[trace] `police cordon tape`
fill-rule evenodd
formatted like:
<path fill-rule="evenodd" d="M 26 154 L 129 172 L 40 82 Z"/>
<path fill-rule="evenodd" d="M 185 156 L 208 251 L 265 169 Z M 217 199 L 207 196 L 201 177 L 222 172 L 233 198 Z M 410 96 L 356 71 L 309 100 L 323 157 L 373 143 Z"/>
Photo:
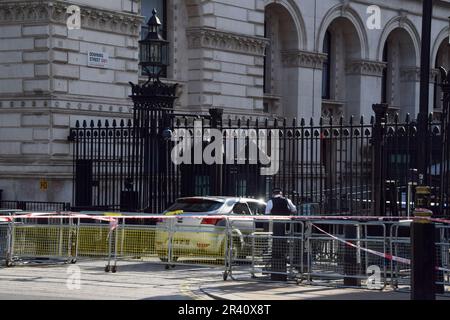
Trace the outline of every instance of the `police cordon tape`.
<path fill-rule="evenodd" d="M 356 245 L 350 242 L 333 235 L 327 232 L 316 225 L 312 223 L 312 226 L 321 232 L 329 237 L 347 245 L 356 249 L 375 255 L 384 258 L 388 260 L 405 264 L 410 265 L 411 265 L 411 260 L 409 259 L 399 257 L 369 249 L 359 246 Z M 450 272 L 450 269 L 448 269 L 440 267 L 436 267 L 436 271 Z"/>
<path fill-rule="evenodd" d="M 208 218 L 215 219 L 247 220 L 254 220 L 263 221 L 267 220 L 288 221 L 317 221 L 324 220 L 347 221 L 404 221 L 406 222 L 418 220 L 446 224 L 450 224 L 450 220 L 441 218 L 421 217 L 412 217 L 408 218 L 404 217 L 366 216 L 289 216 L 257 215 L 253 216 L 215 215 L 208 215 Z M 89 219 L 108 222 L 116 220 L 131 219 L 129 220 L 138 219 L 148 220 L 165 219 L 177 219 L 181 217 L 186 217 L 198 219 L 203 219 L 206 215 L 191 214 L 169 215 L 163 215 L 159 214 L 151 215 L 151 214 L 131 216 L 121 215 L 117 213 L 106 213 L 103 216 L 83 214 L 71 212 L 55 212 L 53 213 L 29 213 L 20 215 L 16 215 L 1 217 L 7 221 L 11 221 L 17 219 L 31 218 L 36 219 L 55 219 L 72 218 Z"/>
<path fill-rule="evenodd" d="M 437 223 L 450 224 L 450 220 L 437 218 L 423 217 L 411 217 L 407 220 L 403 217 L 383 217 L 351 216 L 270 216 L 266 215 L 262 216 L 235 216 L 215 215 L 217 216 L 208 215 L 208 219 L 222 219 L 243 220 L 268 221 L 322 221 L 326 220 L 343 221 L 394 221 L 400 221 L 411 222 L 415 220 L 434 222 Z M 109 222 L 111 231 L 117 228 L 119 220 L 134 220 L 138 219 L 149 220 L 173 220 L 181 217 L 178 215 L 167 215 L 123 216 L 116 213 L 107 213 L 103 216 L 83 214 L 70 212 L 56 213 L 28 213 L 20 215 L 16 215 L 1 217 L 0 221 L 7 222 L 12 222 L 18 219 L 88 219 L 96 221 Z M 376 251 L 359 246 L 331 234 L 312 223 L 311 225 L 318 230 L 329 237 L 349 246 L 386 259 L 390 261 L 411 265 L 411 260 Z M 188 214 L 179 214 L 183 217 L 187 217 L 197 219 L 203 219 L 206 215 Z M 440 267 L 436 267 L 436 271 L 450 272 L 450 269 Z"/>

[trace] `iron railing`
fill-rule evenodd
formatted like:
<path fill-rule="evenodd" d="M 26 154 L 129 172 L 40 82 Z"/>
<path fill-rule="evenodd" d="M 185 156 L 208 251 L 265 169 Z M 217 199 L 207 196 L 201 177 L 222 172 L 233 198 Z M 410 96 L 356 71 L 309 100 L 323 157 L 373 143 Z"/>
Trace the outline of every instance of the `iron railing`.
<path fill-rule="evenodd" d="M 71 208 L 71 204 L 62 202 L 50 202 L 28 201 L 14 201 L 0 200 L 0 209 L 14 209 L 26 211 L 41 212 L 58 212 L 69 211 Z"/>
<path fill-rule="evenodd" d="M 379 214 L 406 215 L 406 205 L 403 191 L 408 183 L 408 169 L 417 167 L 417 124 L 408 117 L 404 122 L 400 122 L 398 116 L 390 122 L 377 123 L 373 117 L 367 122 L 363 117 L 357 121 L 352 117 L 347 124 L 342 118 L 337 121 L 321 119 L 317 124 L 312 120 L 255 122 L 219 121 L 213 125 L 211 118 L 180 117 L 161 109 L 150 111 L 139 123 L 134 121 L 105 123 L 79 123 L 70 131 L 73 144 L 75 179 L 74 193 L 75 206 L 84 209 L 118 210 L 148 212 L 153 213 L 162 211 L 179 197 L 217 195 L 249 197 L 269 197 L 272 187 L 280 187 L 296 204 L 307 203 L 319 203 L 321 214 L 356 215 Z M 430 163 L 427 183 L 432 186 L 434 210 L 448 214 L 448 168 L 442 166 L 444 123 L 434 120 L 430 116 L 429 127 Z M 223 164 L 209 164 L 194 154 L 197 147 L 203 153 L 211 141 L 210 130 L 215 128 L 223 131 Z M 256 159 L 250 158 L 250 149 L 263 146 L 268 150 L 267 154 L 274 159 L 271 133 L 278 136 L 279 171 L 271 175 L 262 175 L 262 157 L 259 152 Z M 184 163 L 178 165 L 172 162 L 173 149 L 184 139 L 192 150 L 185 150 Z M 378 200 L 384 204 L 380 208 L 374 206 L 377 192 L 383 195 Z M 388 192 L 386 181 L 393 182 L 394 192 Z M 177 135 L 183 136 L 177 143 L 170 138 Z M 373 169 L 379 161 L 379 170 Z M 233 158 L 227 158 L 230 152 Z"/>

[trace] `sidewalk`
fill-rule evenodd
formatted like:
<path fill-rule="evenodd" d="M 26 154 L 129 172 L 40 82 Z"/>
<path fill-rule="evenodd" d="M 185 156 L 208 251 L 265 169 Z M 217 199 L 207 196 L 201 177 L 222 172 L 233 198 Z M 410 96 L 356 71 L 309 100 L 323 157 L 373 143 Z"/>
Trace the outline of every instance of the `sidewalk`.
<path fill-rule="evenodd" d="M 283 283 L 253 280 L 254 281 L 242 280 L 234 281 L 230 280 L 226 282 L 221 281 L 213 282 L 207 282 L 200 285 L 200 292 L 214 299 L 223 300 L 410 300 L 410 294 L 407 292 L 402 292 L 394 291 L 390 288 L 380 291 L 366 290 L 362 289 L 340 288 L 327 287 L 311 285 L 290 283 Z M 438 300 L 450 300 L 450 297 L 438 297 Z"/>

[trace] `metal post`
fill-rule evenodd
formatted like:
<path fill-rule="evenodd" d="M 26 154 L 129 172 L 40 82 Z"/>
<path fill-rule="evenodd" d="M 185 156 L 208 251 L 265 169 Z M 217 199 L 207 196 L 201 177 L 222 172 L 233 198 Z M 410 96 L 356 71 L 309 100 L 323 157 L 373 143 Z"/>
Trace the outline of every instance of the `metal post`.
<path fill-rule="evenodd" d="M 212 188 L 212 195 L 219 196 L 223 195 L 223 166 L 220 164 L 215 164 L 212 168 L 213 173 Z M 219 129 L 222 125 L 223 109 L 210 109 L 209 111 L 211 119 L 210 125 L 212 129 Z"/>
<path fill-rule="evenodd" d="M 358 260 L 357 249 L 343 245 L 344 255 L 344 286 L 357 287 L 361 285 L 361 281 L 355 277 L 358 273 L 360 266 Z M 354 243 L 357 238 L 357 226 L 353 225 L 344 225 L 344 236 L 346 241 Z"/>
<path fill-rule="evenodd" d="M 372 135 L 373 137 L 373 177 L 374 193 L 373 200 L 374 198 L 373 215 L 376 216 L 381 216 L 385 214 L 385 206 L 383 164 L 384 130 L 384 126 L 386 122 L 388 106 L 387 104 L 373 104 L 373 110 L 375 113 L 375 122 Z"/>
<path fill-rule="evenodd" d="M 411 298 L 413 300 L 435 300 L 436 284 L 435 286 L 436 274 L 436 253 L 434 240 L 435 229 L 435 225 L 427 220 L 416 220 L 412 223 L 411 230 L 411 245 L 412 249 L 411 274 L 412 283 Z M 416 217 L 420 216 L 420 212 L 415 212 Z M 431 213 L 425 213 L 424 216 L 426 215 L 431 216 Z M 433 235 L 430 240 L 430 235 Z"/>
<path fill-rule="evenodd" d="M 427 177 L 428 171 L 429 145 L 427 144 L 428 130 L 429 97 L 430 69 L 431 32 L 433 5 L 433 0 L 423 0 L 423 7 L 422 32 L 421 61 L 420 100 L 420 111 L 418 117 L 418 164 L 419 174 L 424 175 L 424 182 L 428 181 Z"/>

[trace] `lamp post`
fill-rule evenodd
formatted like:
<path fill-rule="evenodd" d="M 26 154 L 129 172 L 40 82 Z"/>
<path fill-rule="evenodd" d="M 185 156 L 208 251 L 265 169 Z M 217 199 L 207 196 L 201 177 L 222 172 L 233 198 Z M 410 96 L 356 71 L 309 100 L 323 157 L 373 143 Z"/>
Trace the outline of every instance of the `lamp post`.
<path fill-rule="evenodd" d="M 423 0 L 422 38 L 421 49 L 421 65 L 420 88 L 420 111 L 418 115 L 418 167 L 419 175 L 423 183 L 426 183 L 428 171 L 428 162 L 430 150 L 427 141 L 429 131 L 428 128 L 429 102 L 430 65 L 431 37 L 432 16 L 433 10 L 433 0 Z"/>
<path fill-rule="evenodd" d="M 436 271 L 435 225 L 427 220 L 417 218 L 424 217 L 430 217 L 432 213 L 428 210 L 430 205 L 429 197 L 430 193 L 430 188 L 425 186 L 428 180 L 428 169 L 429 165 L 428 161 L 430 152 L 429 146 L 427 142 L 429 134 L 428 122 L 429 106 L 430 57 L 431 43 L 431 33 L 433 6 L 433 0 L 423 0 L 422 38 L 421 51 L 420 103 L 420 111 L 418 117 L 418 161 L 419 185 L 416 191 L 416 209 L 414 213 L 416 218 L 411 225 L 411 300 L 434 300 L 436 292 Z"/>
<path fill-rule="evenodd" d="M 148 33 L 144 40 L 139 41 L 140 59 L 140 63 L 139 63 L 146 72 L 150 78 L 156 79 L 159 83 L 159 79 L 165 67 L 167 67 L 169 58 L 169 42 L 164 39 L 159 32 L 161 25 L 160 19 L 158 18 L 156 9 L 153 9 L 152 16 L 147 23 L 148 27 Z"/>
<path fill-rule="evenodd" d="M 128 170 L 133 189 L 133 202 L 138 204 L 141 211 L 150 213 L 160 211 L 175 200 L 170 196 L 173 192 L 169 179 L 169 170 L 174 170 L 170 161 L 171 137 L 172 133 L 171 128 L 172 124 L 174 103 L 177 98 L 177 84 L 164 83 L 159 80 L 169 63 L 169 42 L 162 37 L 159 31 L 161 22 L 157 15 L 156 9 L 154 9 L 150 18 L 147 23 L 148 27 L 148 32 L 143 40 L 139 41 L 139 64 L 148 77 L 148 81 L 141 84 L 130 83 L 132 90 L 131 97 L 134 103 L 133 114 L 133 132 L 130 138 L 131 142 L 130 149 L 131 158 Z M 160 175 L 159 180 L 155 179 L 156 175 Z"/>

